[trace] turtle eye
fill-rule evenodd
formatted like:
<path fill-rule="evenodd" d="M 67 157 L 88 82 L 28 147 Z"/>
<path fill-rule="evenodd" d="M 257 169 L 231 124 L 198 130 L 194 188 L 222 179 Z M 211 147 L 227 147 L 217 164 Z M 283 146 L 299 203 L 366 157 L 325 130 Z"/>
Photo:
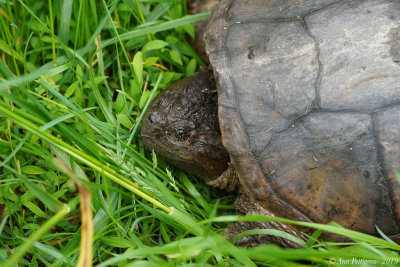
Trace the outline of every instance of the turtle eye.
<path fill-rule="evenodd" d="M 176 131 L 175 135 L 177 139 L 183 139 L 185 135 L 185 131 L 183 129 L 180 129 L 176 130 Z"/>

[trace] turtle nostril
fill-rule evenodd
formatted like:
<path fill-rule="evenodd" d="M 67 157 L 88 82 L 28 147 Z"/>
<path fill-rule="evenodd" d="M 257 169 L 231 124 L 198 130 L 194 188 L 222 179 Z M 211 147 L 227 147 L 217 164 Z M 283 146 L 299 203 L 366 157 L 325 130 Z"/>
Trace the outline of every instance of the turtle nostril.
<path fill-rule="evenodd" d="M 161 126 L 165 124 L 166 119 L 164 114 L 157 112 L 153 112 L 149 114 L 147 118 L 147 122 L 151 125 L 159 125 Z"/>
<path fill-rule="evenodd" d="M 153 114 L 149 114 L 147 118 L 147 120 L 149 124 L 153 124 L 154 120 L 153 119 Z"/>

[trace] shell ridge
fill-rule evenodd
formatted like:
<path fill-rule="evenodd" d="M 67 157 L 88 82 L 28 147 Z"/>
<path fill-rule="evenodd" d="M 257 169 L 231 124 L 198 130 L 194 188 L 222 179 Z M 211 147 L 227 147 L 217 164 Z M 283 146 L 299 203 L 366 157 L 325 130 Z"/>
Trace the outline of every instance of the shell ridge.
<path fill-rule="evenodd" d="M 309 31 L 307 22 L 305 18 L 302 18 L 301 21 L 305 31 L 312 40 L 314 41 L 317 54 L 316 56 L 318 64 L 318 71 L 317 78 L 315 82 L 315 91 L 316 105 L 319 109 L 321 103 L 320 94 L 320 90 L 322 78 L 323 65 L 321 59 L 321 52 L 320 45 L 315 36 Z"/>

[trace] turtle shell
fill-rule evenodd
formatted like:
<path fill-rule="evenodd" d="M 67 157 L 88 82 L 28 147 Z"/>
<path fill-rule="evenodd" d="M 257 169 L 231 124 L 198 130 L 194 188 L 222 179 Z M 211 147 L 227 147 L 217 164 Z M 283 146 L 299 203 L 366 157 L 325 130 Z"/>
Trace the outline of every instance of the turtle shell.
<path fill-rule="evenodd" d="M 400 1 L 396 0 L 270 0 L 222 0 L 212 17 L 205 35 L 206 49 L 218 83 L 219 118 L 223 141 L 244 189 L 256 202 L 275 215 L 298 220 L 326 223 L 334 221 L 345 227 L 371 234 L 377 234 L 376 225 L 387 235 L 395 237 L 399 234 L 400 220 L 400 188 L 394 172 L 400 167 Z"/>

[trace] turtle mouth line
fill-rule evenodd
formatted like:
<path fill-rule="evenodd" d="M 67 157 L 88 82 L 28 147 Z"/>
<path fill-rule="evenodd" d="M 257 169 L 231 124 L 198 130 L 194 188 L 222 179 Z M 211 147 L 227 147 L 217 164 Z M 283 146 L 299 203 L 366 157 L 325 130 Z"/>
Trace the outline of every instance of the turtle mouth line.
<path fill-rule="evenodd" d="M 180 153 L 176 150 L 173 150 L 169 149 L 155 138 L 149 135 L 143 134 L 142 133 L 142 138 L 143 140 L 147 139 L 151 142 L 148 142 L 147 146 L 153 150 L 157 153 L 162 157 L 165 157 L 166 154 L 169 154 L 175 157 L 178 157 L 183 160 L 191 160 L 193 157 L 189 154 L 184 154 Z"/>

